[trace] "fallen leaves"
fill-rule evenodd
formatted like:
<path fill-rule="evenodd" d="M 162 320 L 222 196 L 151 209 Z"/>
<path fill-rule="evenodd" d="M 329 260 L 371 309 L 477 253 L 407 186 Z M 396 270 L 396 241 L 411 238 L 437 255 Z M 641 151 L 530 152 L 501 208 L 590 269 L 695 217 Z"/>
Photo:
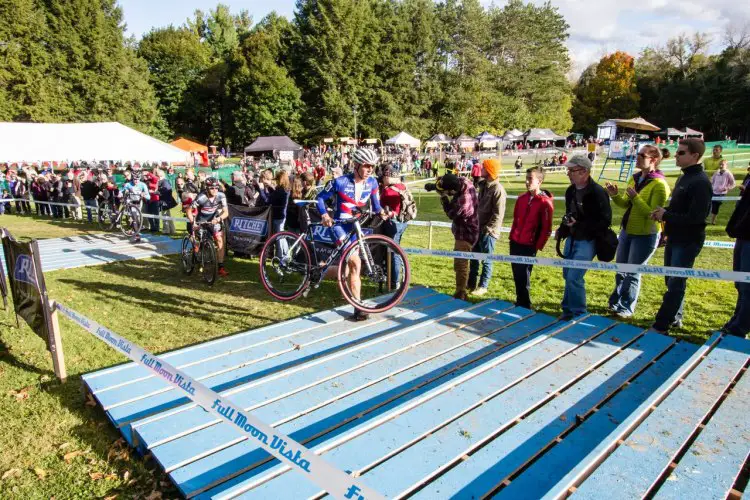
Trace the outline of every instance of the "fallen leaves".
<path fill-rule="evenodd" d="M 44 469 L 38 468 L 34 468 L 34 472 L 36 475 L 40 480 L 44 480 L 46 478 L 47 474 L 47 473 Z"/>
<path fill-rule="evenodd" d="M 97 404 L 92 394 L 87 392 L 86 397 L 85 405 L 89 407 L 95 407 Z"/>
<path fill-rule="evenodd" d="M 27 400 L 30 396 L 29 392 L 30 388 L 31 387 L 25 387 L 17 391 L 16 390 L 12 390 L 8 391 L 8 395 L 12 396 L 13 397 L 18 401 Z"/>
<path fill-rule="evenodd" d="M 3 474 L 0 478 L 1 480 L 5 480 L 11 478 L 18 477 L 22 474 L 22 470 L 17 468 L 12 468 L 3 473 Z"/>
<path fill-rule="evenodd" d="M 162 496 L 162 493 L 158 491 L 154 490 L 146 497 L 145 496 L 145 500 L 161 500 Z"/>
<path fill-rule="evenodd" d="M 70 464 L 76 457 L 84 454 L 84 452 L 79 450 L 78 450 L 67 453 L 63 457 L 64 461 L 68 464 Z"/>

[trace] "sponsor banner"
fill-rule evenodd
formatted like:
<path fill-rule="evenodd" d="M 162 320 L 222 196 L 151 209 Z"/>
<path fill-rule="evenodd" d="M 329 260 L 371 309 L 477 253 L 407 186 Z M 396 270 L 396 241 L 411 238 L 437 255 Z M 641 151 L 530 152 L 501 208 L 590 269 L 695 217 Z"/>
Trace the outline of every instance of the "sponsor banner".
<path fill-rule="evenodd" d="M 342 498 L 363 500 L 384 499 L 384 497 L 357 479 L 337 468 L 287 435 L 261 421 L 245 410 L 155 355 L 95 322 L 57 302 L 58 310 L 97 338 L 179 390 L 184 395 L 207 411 L 219 417 L 248 438 L 249 442 L 256 443 L 277 459 L 286 464 L 289 469 L 295 471 L 325 490 L 335 498 Z"/>
<path fill-rule="evenodd" d="M 258 255 L 271 231 L 271 221 L 272 211 L 271 207 L 248 207 L 229 204 L 229 217 L 226 222 L 227 232 L 226 237 L 228 250 L 244 255 Z"/>
<path fill-rule="evenodd" d="M 43 295 L 41 290 L 39 276 L 42 270 L 37 268 L 34 258 L 32 243 L 23 243 L 15 241 L 7 231 L 2 239 L 2 244 L 5 258 L 8 277 L 16 315 L 24 319 L 31 329 L 46 342 L 49 350 L 49 344 L 47 318 L 43 304 Z"/>
<path fill-rule="evenodd" d="M 722 281 L 743 282 L 750 283 L 750 273 L 744 272 L 696 269 L 650 265 L 622 264 L 553 258 L 515 256 L 505 255 L 492 255 L 480 253 L 443 250 L 436 250 L 409 248 L 402 248 L 406 254 L 480 260 L 489 260 L 495 262 L 514 263 L 541 266 L 618 272 L 627 273 L 636 273 L 665 276 L 670 276 L 688 278 L 698 278 Z"/>

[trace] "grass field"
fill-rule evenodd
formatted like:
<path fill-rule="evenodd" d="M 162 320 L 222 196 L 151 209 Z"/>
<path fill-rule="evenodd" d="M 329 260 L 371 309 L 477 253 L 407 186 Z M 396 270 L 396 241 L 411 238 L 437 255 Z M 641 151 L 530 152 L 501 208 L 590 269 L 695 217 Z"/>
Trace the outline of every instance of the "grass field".
<path fill-rule="evenodd" d="M 17 328 L 12 313 L 0 314 L 0 456 L 0 498 L 90 498 L 177 497 L 154 463 L 134 456 L 118 441 L 119 436 L 98 408 L 87 405 L 80 392 L 80 374 L 123 362 L 123 358 L 65 319 L 60 320 L 69 378 L 68 384 L 57 384 L 51 371 L 51 362 L 42 342 L 23 323 Z M 256 260 L 228 260 L 227 267 L 232 275 L 209 289 L 198 278 L 181 276 L 175 256 L 52 272 L 45 276 L 51 296 L 150 350 L 158 353 L 342 304 L 336 284 L 327 282 L 307 299 L 282 306 L 270 299 L 259 283 Z M 719 328 L 729 318 L 737 296 L 732 283 L 692 279 L 688 284 L 685 325 L 673 335 L 701 343 L 710 330 Z M 79 223 L 0 215 L 0 226 L 6 227 L 18 238 L 48 238 L 72 235 L 97 228 Z M 535 309 L 557 316 L 563 285 L 560 268 L 537 268 L 533 275 L 532 298 Z M 455 288 L 451 259 L 412 258 L 413 282 L 451 294 Z M 645 276 L 638 309 L 632 323 L 645 328 L 651 324 L 665 288 L 662 277 Z M 591 272 L 586 276 L 590 312 L 605 315 L 606 300 L 614 285 L 613 273 Z M 509 266 L 496 264 L 488 298 L 514 299 L 514 288 Z M 706 248 L 701 254 L 695 267 L 714 269 L 731 269 L 731 250 Z M 434 194 L 418 194 L 419 220 L 446 220 Z M 556 221 L 563 213 L 561 198 L 567 183 L 565 175 L 551 174 L 544 186 L 556 195 Z M 404 235 L 403 246 L 425 248 L 428 240 L 427 227 L 410 227 Z M 722 208 L 717 226 L 708 226 L 708 239 L 728 239 L 723 229 L 735 203 L 727 202 Z M 450 229 L 434 228 L 433 248 L 452 248 Z M 521 179 L 512 178 L 504 182 L 510 195 L 523 191 Z M 509 199 L 505 221 L 510 225 L 513 203 Z M 497 253 L 507 253 L 507 239 L 498 243 Z M 652 259 L 655 264 L 663 262 L 663 253 L 660 249 Z M 550 243 L 541 255 L 554 256 L 554 249 Z M 623 213 L 615 207 L 615 227 Z M 669 181 L 673 184 L 676 177 L 670 173 Z"/>

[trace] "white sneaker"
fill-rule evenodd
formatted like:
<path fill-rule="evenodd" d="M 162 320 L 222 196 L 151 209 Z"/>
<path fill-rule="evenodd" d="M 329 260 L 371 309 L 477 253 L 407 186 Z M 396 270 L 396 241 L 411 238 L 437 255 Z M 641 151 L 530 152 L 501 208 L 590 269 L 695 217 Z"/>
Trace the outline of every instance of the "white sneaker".
<path fill-rule="evenodd" d="M 481 296 L 485 295 L 488 291 L 487 288 L 481 287 L 473 291 L 473 295 L 477 296 Z"/>

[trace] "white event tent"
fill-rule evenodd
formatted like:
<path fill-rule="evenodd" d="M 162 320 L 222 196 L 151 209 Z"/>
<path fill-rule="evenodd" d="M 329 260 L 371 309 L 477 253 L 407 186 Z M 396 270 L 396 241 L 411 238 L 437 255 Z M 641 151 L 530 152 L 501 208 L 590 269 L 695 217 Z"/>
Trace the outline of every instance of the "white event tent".
<path fill-rule="evenodd" d="M 152 161 L 178 163 L 186 161 L 190 154 L 185 151 L 116 122 L 86 123 L 28 123 L 0 122 L 0 162 L 76 161 L 80 160 L 93 161 L 119 160 L 126 161 Z"/>
<path fill-rule="evenodd" d="M 386 144 L 391 145 L 403 145 L 415 148 L 419 148 L 421 141 L 415 138 L 409 134 L 403 131 L 385 141 Z"/>

